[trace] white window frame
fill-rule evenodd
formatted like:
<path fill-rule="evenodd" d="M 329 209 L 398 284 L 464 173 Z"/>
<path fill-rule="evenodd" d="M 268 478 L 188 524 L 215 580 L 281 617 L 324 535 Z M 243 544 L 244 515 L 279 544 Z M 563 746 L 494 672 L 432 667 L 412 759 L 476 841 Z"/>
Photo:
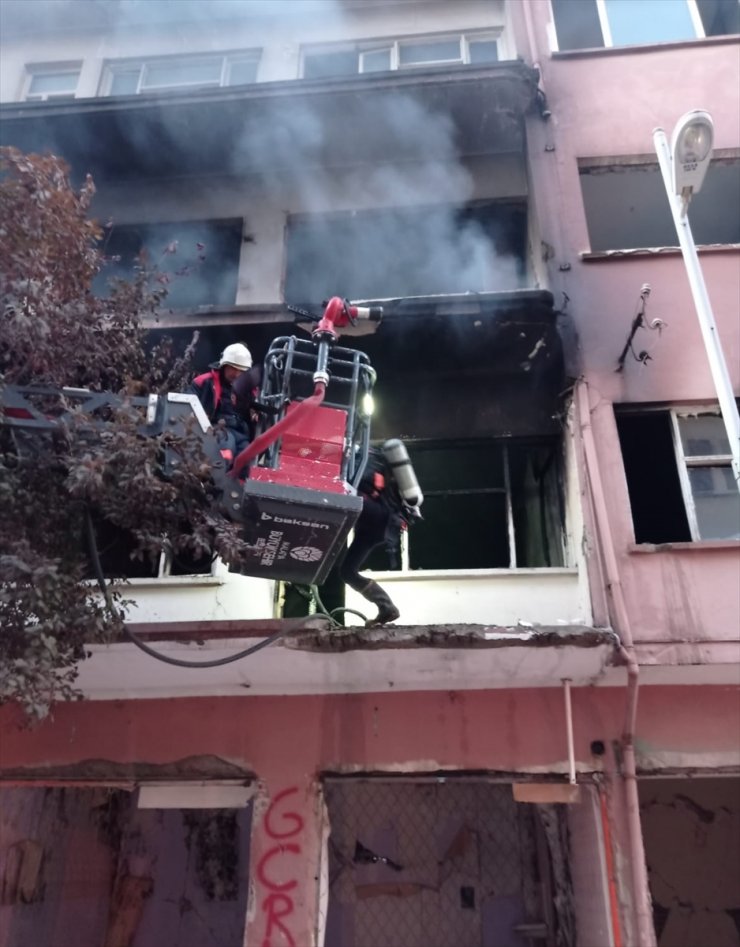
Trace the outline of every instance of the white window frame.
<path fill-rule="evenodd" d="M 113 80 L 117 72 L 130 72 L 137 68 L 138 74 L 136 91 L 131 95 L 150 94 L 191 89 L 218 88 L 228 87 L 232 65 L 245 61 L 254 62 L 258 68 L 261 53 L 260 49 L 256 49 L 229 53 L 199 54 L 189 54 L 178 56 L 142 58 L 127 60 L 110 60 L 105 63 L 99 91 L 101 96 L 111 96 Z M 196 64 L 216 62 L 220 59 L 220 69 L 218 81 L 202 83 L 176 83 L 154 87 L 146 86 L 146 75 L 148 67 L 179 63 Z"/>
<path fill-rule="evenodd" d="M 379 39 L 371 42 L 359 42 L 354 44 L 340 43 L 333 45 L 304 46 L 301 51 L 300 77 L 305 76 L 305 59 L 307 55 L 314 56 L 336 52 L 355 52 L 357 56 L 357 74 L 365 74 L 363 59 L 365 54 L 389 50 L 390 54 L 390 71 L 403 71 L 441 66 L 470 65 L 470 44 L 482 41 L 495 41 L 498 49 L 498 61 L 506 60 L 506 52 L 503 46 L 504 27 L 459 33 L 415 35 L 388 40 Z M 459 55 L 456 59 L 432 60 L 401 65 L 400 60 L 400 48 L 445 41 L 457 41 L 459 45 Z"/>
<path fill-rule="evenodd" d="M 37 102 L 45 102 L 50 100 L 74 98 L 77 96 L 82 66 L 82 62 L 64 62 L 62 63 L 52 63 L 30 64 L 26 65 L 23 86 L 22 101 Z M 74 89 L 70 92 L 33 93 L 30 90 L 34 78 L 43 75 L 66 75 L 75 76 Z"/>
<path fill-rule="evenodd" d="M 607 12 L 606 0 L 594 0 L 596 7 L 600 26 L 602 34 L 603 46 L 593 48 L 626 48 L 643 44 L 639 42 L 614 45 Z M 677 40 L 674 42 L 692 42 L 693 40 L 707 38 L 704 27 L 696 0 L 683 0 L 688 6 L 689 13 L 695 32 L 695 36 L 684 40 Z M 557 28 L 553 9 L 550 5 L 550 19 L 548 25 L 548 30 L 551 52 L 560 52 L 559 46 Z M 651 41 L 645 41 L 645 45 L 652 45 Z M 640 0 L 635 0 L 637 6 Z M 564 50 L 568 52 L 572 50 Z"/>
<path fill-rule="evenodd" d="M 680 427 L 681 419 L 707 415 L 722 417 L 719 408 L 715 406 L 708 406 L 704 408 L 670 408 L 672 434 L 678 472 L 692 542 L 713 541 L 701 537 L 689 474 L 690 467 L 726 467 L 731 469 L 732 458 L 730 453 L 719 455 L 685 455 Z"/>

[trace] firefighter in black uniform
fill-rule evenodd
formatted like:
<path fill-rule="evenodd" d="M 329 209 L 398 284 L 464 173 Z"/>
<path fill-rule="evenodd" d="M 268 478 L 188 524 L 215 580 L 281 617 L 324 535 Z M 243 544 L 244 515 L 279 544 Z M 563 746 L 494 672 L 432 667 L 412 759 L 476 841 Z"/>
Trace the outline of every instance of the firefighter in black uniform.
<path fill-rule="evenodd" d="M 366 621 L 367 626 L 381 625 L 394 621 L 400 617 L 400 612 L 386 591 L 376 582 L 361 575 L 360 571 L 372 551 L 384 543 L 391 559 L 392 568 L 398 566 L 401 533 L 411 520 L 420 516 L 419 507 L 408 504 L 402 496 L 391 466 L 382 450 L 371 449 L 366 468 L 359 486 L 358 492 L 363 501 L 363 507 L 354 530 L 354 538 L 340 567 L 340 576 L 345 583 L 379 608 L 377 618 Z"/>

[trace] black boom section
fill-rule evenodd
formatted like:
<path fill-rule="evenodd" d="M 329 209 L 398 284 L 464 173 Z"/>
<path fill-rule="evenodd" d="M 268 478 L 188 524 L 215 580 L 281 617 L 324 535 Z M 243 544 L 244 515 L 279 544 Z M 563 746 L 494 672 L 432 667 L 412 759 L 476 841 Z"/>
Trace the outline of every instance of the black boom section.
<path fill-rule="evenodd" d="M 249 559 L 239 570 L 242 574 L 265 578 L 279 579 L 310 585 L 323 583 L 342 550 L 348 534 L 354 525 L 362 508 L 362 499 L 353 495 L 326 493 L 265 482 L 247 480 L 244 486 L 242 513 L 245 526 L 245 537 L 250 546 Z"/>

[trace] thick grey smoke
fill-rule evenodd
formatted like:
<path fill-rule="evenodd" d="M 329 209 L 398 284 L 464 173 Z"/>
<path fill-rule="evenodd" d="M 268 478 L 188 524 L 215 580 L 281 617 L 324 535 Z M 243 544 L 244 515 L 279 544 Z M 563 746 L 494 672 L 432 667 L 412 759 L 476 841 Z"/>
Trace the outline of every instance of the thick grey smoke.
<path fill-rule="evenodd" d="M 226 159 L 234 179 L 247 179 L 286 214 L 288 229 L 287 292 L 305 302 L 337 292 L 369 298 L 518 289 L 522 282 L 524 217 L 494 208 L 475 213 L 464 210 L 474 197 L 474 183 L 459 154 L 454 123 L 448 114 L 435 111 L 409 91 L 365 100 L 367 138 L 382 145 L 363 164 L 363 142 L 354 143 L 354 167 L 328 153 L 329 125 L 341 126 L 341 115 L 327 114 L 325 94 L 308 96 L 299 91 L 286 103 L 261 109 L 259 118 L 245 118 Z M 240 15 L 261 22 L 272 21 L 271 36 L 279 35 L 280 24 L 304 17 L 334 25 L 356 7 L 350 0 L 32 0 L 2 0 L 4 22 L 18 27 L 33 7 L 35 23 L 42 14 L 73 28 L 75 24 L 129 37 L 134 29 L 142 35 L 203 21 L 211 24 Z M 146 123 L 128 122 L 127 131 L 142 154 L 155 148 Z M 182 128 L 171 127 L 171 138 L 186 148 Z M 173 119 L 165 104 L 157 117 L 165 125 Z M 174 236 L 181 243 L 207 242 Z M 356 93 L 362 94 L 362 83 L 354 79 Z M 384 158 L 383 143 L 394 159 Z"/>
<path fill-rule="evenodd" d="M 512 290 L 522 285 L 522 258 L 508 247 L 512 228 L 526 229 L 526 218 L 490 207 L 477 213 L 465 211 L 474 194 L 474 181 L 459 156 L 454 125 L 449 115 L 435 112 L 410 94 L 400 93 L 379 101 L 367 136 L 386 140 L 389 153 L 404 155 L 402 161 L 382 161 L 350 168 L 321 168 L 326 156 L 326 119 L 308 102 L 282 112 L 275 121 L 247 123 L 230 160 L 236 177 L 246 169 L 260 169 L 260 184 L 269 190 L 273 199 L 297 207 L 305 218 L 289 222 L 288 293 L 319 300 L 333 291 L 364 298 Z M 337 214 L 337 208 L 353 209 Z"/>

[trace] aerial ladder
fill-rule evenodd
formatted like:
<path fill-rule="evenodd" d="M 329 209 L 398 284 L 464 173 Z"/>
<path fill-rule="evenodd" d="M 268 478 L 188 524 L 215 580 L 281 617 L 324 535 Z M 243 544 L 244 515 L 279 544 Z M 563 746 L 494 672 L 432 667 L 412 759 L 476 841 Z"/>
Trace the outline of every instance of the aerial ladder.
<path fill-rule="evenodd" d="M 369 456 L 371 415 L 367 407 L 377 377 L 365 353 L 338 344 L 342 330 L 364 321 L 380 322 L 382 308 L 356 305 L 336 296 L 327 301 L 321 318 L 299 309 L 290 310 L 312 323 L 309 339 L 286 335 L 273 340 L 264 360 L 261 387 L 257 396 L 262 420 L 255 439 L 228 466 L 221 455 L 217 436 L 196 396 L 177 392 L 124 399 L 118 395 L 75 388 L 52 389 L 39 386 L 5 386 L 2 390 L 0 424 L 8 427 L 19 451 L 32 451 L 37 436 L 58 434 L 73 411 L 90 419 L 92 428 L 104 424 L 125 401 L 142 412 L 141 436 L 157 437 L 169 432 L 176 435 L 195 430 L 209 466 L 218 505 L 225 516 L 243 525 L 246 554 L 241 574 L 308 585 L 320 585 L 326 579 L 363 507 L 357 490 Z M 181 460 L 176 446 L 168 445 L 163 448 L 161 475 L 167 478 Z"/>

